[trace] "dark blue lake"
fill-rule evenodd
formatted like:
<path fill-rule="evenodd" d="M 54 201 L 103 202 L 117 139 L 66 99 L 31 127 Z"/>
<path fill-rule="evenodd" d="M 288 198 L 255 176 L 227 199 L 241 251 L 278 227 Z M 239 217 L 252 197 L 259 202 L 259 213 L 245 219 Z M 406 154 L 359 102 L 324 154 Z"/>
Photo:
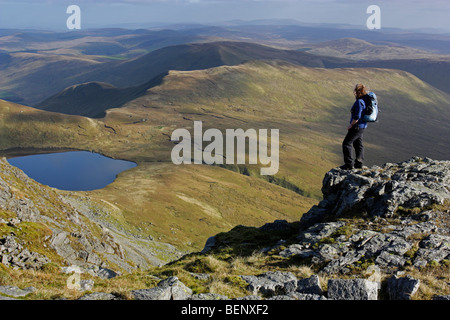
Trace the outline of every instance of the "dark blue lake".
<path fill-rule="evenodd" d="M 50 186 L 61 190 L 80 191 L 85 191 L 99 189 L 103 188 L 114 181 L 116 177 L 120 172 L 136 167 L 136 163 L 128 161 L 112 159 L 99 154 L 86 151 L 70 151 L 66 152 L 41 154 L 30 155 L 11 158 L 6 160 L 12 165 L 17 167 L 26 173 L 29 177 L 42 184 Z"/>

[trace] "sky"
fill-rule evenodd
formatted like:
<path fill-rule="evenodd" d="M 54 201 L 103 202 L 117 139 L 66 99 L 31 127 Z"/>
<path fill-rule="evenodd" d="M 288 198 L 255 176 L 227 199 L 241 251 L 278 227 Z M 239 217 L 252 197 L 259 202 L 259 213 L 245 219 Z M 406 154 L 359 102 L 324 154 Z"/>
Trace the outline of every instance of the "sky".
<path fill-rule="evenodd" d="M 45 0 L 41 1 L 21 0 L 0 0 L 0 28 L 27 28 L 61 30 L 67 29 L 66 22 L 70 15 L 65 12 L 69 5 L 78 5 L 81 10 L 81 29 L 105 27 L 125 27 L 129 28 L 148 27 L 163 24 L 186 23 L 212 24 L 231 20 L 292 19 L 306 23 L 332 23 L 347 24 L 364 27 L 370 15 L 366 11 L 370 5 L 378 5 L 380 9 L 381 28 L 422 29 L 429 28 L 446 30 L 450 33 L 450 0 L 430 0 L 426 1 L 406 0 L 373 0 L 369 1 L 361 0 L 110 0 Z"/>

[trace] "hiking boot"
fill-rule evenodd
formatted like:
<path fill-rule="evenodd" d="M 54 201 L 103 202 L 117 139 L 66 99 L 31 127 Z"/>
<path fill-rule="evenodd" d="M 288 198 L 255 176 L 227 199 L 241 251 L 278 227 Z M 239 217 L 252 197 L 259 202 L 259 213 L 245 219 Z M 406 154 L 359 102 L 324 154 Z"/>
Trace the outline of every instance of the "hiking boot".
<path fill-rule="evenodd" d="M 353 166 L 348 164 L 345 164 L 339 167 L 339 168 L 343 170 L 352 170 L 353 168 Z"/>
<path fill-rule="evenodd" d="M 356 162 L 354 166 L 354 168 L 358 169 L 362 169 L 363 168 L 363 164 L 359 162 Z"/>

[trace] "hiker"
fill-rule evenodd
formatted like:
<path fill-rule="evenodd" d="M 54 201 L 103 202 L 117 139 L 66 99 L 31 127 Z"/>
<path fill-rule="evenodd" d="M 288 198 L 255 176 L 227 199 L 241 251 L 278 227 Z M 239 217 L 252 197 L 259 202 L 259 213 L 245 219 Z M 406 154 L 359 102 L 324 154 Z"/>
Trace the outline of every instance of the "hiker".
<path fill-rule="evenodd" d="M 354 93 L 356 100 L 351 109 L 351 118 L 347 133 L 342 144 L 344 160 L 344 165 L 340 167 L 341 169 L 350 170 L 354 168 L 362 168 L 364 157 L 363 134 L 366 127 L 367 129 L 367 122 L 362 120 L 363 115 L 366 105 L 363 98 L 368 92 L 366 87 L 362 84 L 357 84 L 354 89 Z M 352 152 L 353 146 L 355 150 L 356 160 L 353 159 Z"/>

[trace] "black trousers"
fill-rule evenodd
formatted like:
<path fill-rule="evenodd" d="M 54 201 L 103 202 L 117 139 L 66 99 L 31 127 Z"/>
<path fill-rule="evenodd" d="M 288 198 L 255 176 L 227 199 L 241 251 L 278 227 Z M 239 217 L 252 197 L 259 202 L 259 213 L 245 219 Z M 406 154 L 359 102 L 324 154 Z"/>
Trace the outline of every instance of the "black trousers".
<path fill-rule="evenodd" d="M 364 155 L 363 136 L 364 128 L 360 128 L 356 125 L 349 130 L 348 130 L 347 134 L 342 144 L 344 159 L 344 163 L 349 166 L 353 166 L 355 164 L 362 165 L 364 160 Z M 352 155 L 353 147 L 355 150 L 356 162 Z"/>

